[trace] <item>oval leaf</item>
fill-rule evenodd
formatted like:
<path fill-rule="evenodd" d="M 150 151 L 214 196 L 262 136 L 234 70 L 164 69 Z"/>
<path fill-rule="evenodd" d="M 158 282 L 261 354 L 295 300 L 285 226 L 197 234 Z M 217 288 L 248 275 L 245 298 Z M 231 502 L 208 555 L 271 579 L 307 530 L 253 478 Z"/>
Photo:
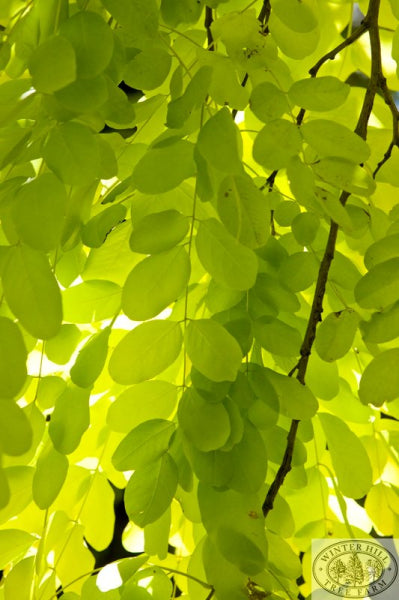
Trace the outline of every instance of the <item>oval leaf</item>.
<path fill-rule="evenodd" d="M 153 318 L 166 308 L 179 297 L 187 285 L 190 275 L 190 259 L 184 247 L 180 246 L 170 250 L 145 259 L 135 266 L 128 276 L 122 292 L 122 309 L 129 318 L 133 320 L 142 321 Z"/>
<path fill-rule="evenodd" d="M 161 419 L 153 419 L 145 422 L 134 428 L 120 443 L 116 449 L 112 457 L 112 462 L 116 469 L 121 471 L 139 469 L 160 458 L 168 449 L 170 439 L 175 429 L 175 425 L 169 421 Z"/>
<path fill-rule="evenodd" d="M 3 273 L 3 283 L 5 297 L 10 308 L 30 334 L 37 338 L 47 339 L 55 335 L 61 327 L 62 313 L 61 295 L 58 285 L 49 265 L 47 257 L 43 254 L 24 245 L 20 245 L 10 249 Z"/>
<path fill-rule="evenodd" d="M 68 469 L 68 460 L 65 455 L 58 452 L 51 446 L 43 450 L 38 459 L 32 485 L 33 498 L 35 502 L 40 509 L 44 510 L 50 507 L 57 497 L 62 487 L 66 477 Z"/>
<path fill-rule="evenodd" d="M 389 402 L 399 397 L 399 371 L 398 367 L 399 355 L 399 348 L 393 348 L 380 353 L 368 364 L 364 372 L 360 381 L 359 392 L 359 397 L 363 404 L 372 404 L 376 406 L 382 406 L 385 402 Z"/>
<path fill-rule="evenodd" d="M 257 273 L 258 265 L 256 255 L 248 248 L 242 245 L 224 228 L 222 224 L 215 219 L 208 219 L 201 222 L 198 231 L 196 239 L 196 246 L 199 258 L 204 267 L 217 282 L 231 289 L 238 290 L 246 290 L 254 285 Z"/>
<path fill-rule="evenodd" d="M 109 364 L 109 369 L 111 376 L 117 383 L 128 384 L 138 383 L 150 379 L 164 370 L 175 361 L 180 351 L 182 344 L 182 333 L 179 323 L 157 320 L 141 324 L 130 332 L 121 340 L 112 353 Z"/>
<path fill-rule="evenodd" d="M 26 364 L 27 356 L 27 352 L 22 335 L 17 325 L 9 319 L 4 317 L 0 317 L 0 397 L 11 398 L 17 395 L 20 391 L 24 384 L 27 376 L 27 369 Z"/>
<path fill-rule="evenodd" d="M 372 484 L 372 471 L 368 455 L 364 447 L 358 438 L 341 419 L 330 414 L 324 413 L 319 413 L 319 417 L 326 437 L 331 458 L 338 481 L 339 487 L 343 494 L 351 498 L 361 498 L 368 492 Z"/>
<path fill-rule="evenodd" d="M 357 313 L 351 309 L 347 309 L 336 313 L 330 313 L 321 323 L 318 327 L 316 336 L 315 345 L 316 350 L 320 357 L 327 362 L 331 362 L 343 357 L 350 350 L 357 328 L 359 320 Z"/>
<path fill-rule="evenodd" d="M 208 319 L 192 320 L 186 328 L 185 343 L 187 353 L 194 367 L 204 375 L 213 381 L 234 381 L 241 364 L 242 356 L 240 346 L 233 336 L 221 325 L 215 321 Z"/>
<path fill-rule="evenodd" d="M 164 454 L 157 462 L 149 464 L 134 472 L 127 485 L 124 496 L 126 511 L 130 519 L 140 527 L 143 527 L 157 520 L 163 514 L 170 504 L 176 491 L 178 480 L 178 472 L 175 462 L 169 454 Z"/>

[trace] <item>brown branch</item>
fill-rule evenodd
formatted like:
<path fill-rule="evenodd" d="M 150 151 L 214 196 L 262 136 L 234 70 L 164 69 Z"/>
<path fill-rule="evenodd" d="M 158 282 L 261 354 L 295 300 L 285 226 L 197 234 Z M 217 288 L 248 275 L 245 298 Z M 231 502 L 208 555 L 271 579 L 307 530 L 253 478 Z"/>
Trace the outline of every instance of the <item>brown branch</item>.
<path fill-rule="evenodd" d="M 214 45 L 214 41 L 211 29 L 211 26 L 213 22 L 213 17 L 212 10 L 213 9 L 206 5 L 205 10 L 205 21 L 204 23 L 207 35 L 207 40 L 208 50 L 210 51 L 214 51 L 215 49 Z"/>
<path fill-rule="evenodd" d="M 268 29 L 267 25 L 269 20 L 271 9 L 270 0 L 264 0 L 261 10 L 257 18 L 261 25 L 261 29 L 263 34 L 268 34 Z M 243 87 L 245 87 L 247 83 L 249 75 L 246 72 L 240 84 Z M 232 117 L 234 121 L 239 110 L 233 108 L 232 113 Z"/>
<path fill-rule="evenodd" d="M 365 18 L 362 23 L 341 43 L 321 57 L 309 71 L 309 74 L 314 78 L 323 64 L 329 60 L 334 60 L 337 54 L 338 54 L 344 49 L 353 43 L 366 32 L 368 28 L 368 25 Z"/>
<path fill-rule="evenodd" d="M 305 384 L 305 378 L 309 359 L 315 338 L 317 325 L 321 320 L 323 309 L 323 304 L 329 272 L 334 255 L 338 230 L 338 226 L 335 222 L 331 221 L 329 234 L 323 257 L 319 269 L 315 292 L 304 338 L 300 351 L 300 358 L 296 366 L 291 370 L 290 375 L 297 371 L 296 378 L 301 384 Z M 371 55 L 371 71 L 369 84 L 367 88 L 356 127 L 355 132 L 365 140 L 367 136 L 367 127 L 382 74 L 381 51 L 378 24 L 378 19 L 380 0 L 370 0 L 367 14 L 362 24 L 369 32 Z M 269 489 L 262 507 L 263 514 L 265 518 L 273 507 L 275 499 L 286 477 L 292 467 L 292 459 L 299 420 L 292 420 L 287 439 L 287 443 L 282 462 Z M 341 204 L 345 205 L 350 195 L 348 191 L 343 191 L 340 198 Z M 335 56 L 334 50 L 319 61 L 320 67 L 327 59 Z M 313 77 L 317 74 L 318 66 Z"/>

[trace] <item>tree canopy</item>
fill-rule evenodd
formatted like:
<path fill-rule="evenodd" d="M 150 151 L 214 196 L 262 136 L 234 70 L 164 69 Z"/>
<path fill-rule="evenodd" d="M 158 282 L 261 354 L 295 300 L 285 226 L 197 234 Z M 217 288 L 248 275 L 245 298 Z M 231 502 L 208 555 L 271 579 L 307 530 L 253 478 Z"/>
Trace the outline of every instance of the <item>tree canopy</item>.
<path fill-rule="evenodd" d="M 0 409 L 0 600 L 168 600 L 179 596 L 193 600 L 288 600 L 311 597 L 311 539 L 399 537 L 399 132 L 398 127 L 399 1 L 391 0 L 169 0 L 0 0 Z M 360 559 L 353 555 L 351 571 L 359 570 Z M 345 567 L 336 562 L 338 582 Z"/>

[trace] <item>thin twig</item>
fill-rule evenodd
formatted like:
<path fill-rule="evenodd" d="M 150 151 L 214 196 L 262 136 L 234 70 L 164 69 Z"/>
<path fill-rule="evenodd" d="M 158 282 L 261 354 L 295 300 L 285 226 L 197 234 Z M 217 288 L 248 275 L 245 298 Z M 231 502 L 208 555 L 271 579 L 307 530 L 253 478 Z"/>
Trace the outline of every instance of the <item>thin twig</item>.
<path fill-rule="evenodd" d="M 297 370 L 296 378 L 301 384 L 305 384 L 305 378 L 309 359 L 315 338 L 317 325 L 321 320 L 324 299 L 329 271 L 333 259 L 338 231 L 338 226 L 335 222 L 331 221 L 329 234 L 323 257 L 320 265 L 315 292 L 304 338 L 300 351 L 300 358 L 297 365 L 292 369 L 291 375 Z M 374 101 L 382 75 L 381 50 L 378 26 L 378 19 L 380 0 L 370 0 L 367 14 L 362 25 L 369 33 L 371 53 L 371 74 L 356 127 L 355 132 L 365 140 L 367 136 L 367 128 Z M 282 462 L 269 489 L 262 507 L 265 518 L 273 507 L 275 499 L 286 477 L 292 467 L 292 459 L 299 420 L 292 420 L 287 439 L 287 443 Z M 319 65 L 315 70 L 315 76 L 319 68 L 327 60 L 334 57 L 339 50 L 327 54 L 315 65 Z M 341 204 L 345 205 L 350 195 L 348 191 L 342 191 L 340 198 Z M 355 39 L 360 36 L 358 27 Z"/>
<path fill-rule="evenodd" d="M 208 49 L 210 51 L 214 51 L 215 49 L 214 45 L 214 41 L 212 33 L 211 26 L 213 22 L 213 17 L 212 10 L 213 9 L 206 5 L 205 10 L 205 27 L 207 35 L 207 39 Z"/>
<path fill-rule="evenodd" d="M 322 56 L 308 72 L 314 78 L 323 64 L 329 60 L 334 60 L 337 55 L 344 49 L 352 44 L 366 32 L 368 28 L 365 18 L 362 23 L 347 38 L 333 49 Z"/>

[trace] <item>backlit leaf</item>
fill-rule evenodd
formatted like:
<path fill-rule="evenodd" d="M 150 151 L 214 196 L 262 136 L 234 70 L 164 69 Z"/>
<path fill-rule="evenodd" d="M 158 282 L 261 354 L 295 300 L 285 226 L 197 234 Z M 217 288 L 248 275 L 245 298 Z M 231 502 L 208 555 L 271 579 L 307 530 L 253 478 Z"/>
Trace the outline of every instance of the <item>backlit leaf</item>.
<path fill-rule="evenodd" d="M 112 31 L 98 13 L 87 11 L 81 11 L 76 13 L 62 24 L 60 30 L 61 35 L 68 39 L 73 47 L 76 56 L 77 76 L 83 78 L 88 78 L 93 77 L 104 71 L 111 59 L 113 48 L 113 36 Z"/>
<path fill-rule="evenodd" d="M 61 295 L 58 285 L 45 255 L 24 245 L 20 245 L 10 249 L 3 273 L 3 284 L 5 297 L 10 308 L 28 332 L 35 337 L 46 339 L 56 335 L 60 328 L 62 319 L 62 312 Z"/>
<path fill-rule="evenodd" d="M 207 377 L 213 381 L 234 381 L 242 360 L 242 354 L 239 344 L 225 328 L 214 320 L 207 319 L 191 320 L 186 329 L 185 344 L 187 353 L 195 368 Z"/>
<path fill-rule="evenodd" d="M 0 568 L 3 569 L 7 566 L 9 562 L 24 555 L 34 542 L 35 538 L 25 531 L 18 529 L 4 529 L 0 531 Z"/>
<path fill-rule="evenodd" d="M 316 119 L 303 124 L 301 130 L 305 140 L 317 153 L 320 157 L 331 156 L 337 156 L 358 164 L 367 160 L 370 155 L 370 151 L 365 141 L 360 137 L 344 126 L 332 121 L 320 119 Z"/>
<path fill-rule="evenodd" d="M 269 82 L 263 82 L 254 87 L 250 97 L 250 105 L 251 109 L 259 120 L 266 123 L 282 116 L 284 113 L 289 111 L 286 95 L 275 85 Z"/>
<path fill-rule="evenodd" d="M 362 444 L 358 438 L 342 420 L 328 413 L 319 413 L 319 418 L 326 436 L 331 459 L 337 476 L 339 487 L 343 494 L 351 498 L 361 498 L 368 492 L 372 484 L 372 474 L 370 462 L 367 454 Z"/>
<path fill-rule="evenodd" d="M 357 313 L 352 310 L 348 309 L 337 313 L 331 313 L 324 318 L 318 327 L 316 336 L 315 347 L 317 352 L 322 359 L 329 362 L 342 358 L 350 349 L 352 345 L 354 336 L 357 329 L 359 319 Z"/>
<path fill-rule="evenodd" d="M 13 456 L 20 456 L 27 452 L 31 446 L 32 442 L 32 429 L 26 414 L 14 400 L 4 399 L 0 399 L 0 409 L 1 413 L 0 426 L 0 449 L 6 454 Z"/>
<path fill-rule="evenodd" d="M 9 398 L 16 396 L 21 389 L 25 382 L 27 374 L 26 362 L 27 358 L 27 352 L 23 338 L 18 326 L 9 319 L 4 317 L 0 317 L 0 397 Z"/>
<path fill-rule="evenodd" d="M 350 86 L 335 77 L 325 76 L 324 77 L 310 78 L 295 81 L 290 88 L 288 92 L 289 97 L 296 105 L 309 110 L 316 111 L 326 111 L 334 109 L 344 103 L 349 94 Z"/>
<path fill-rule="evenodd" d="M 71 454 L 78 446 L 83 434 L 89 426 L 90 422 L 89 407 L 89 398 L 90 394 L 89 390 L 79 388 L 74 386 L 70 386 L 57 398 L 49 427 L 49 434 L 55 449 L 62 454 Z"/>
<path fill-rule="evenodd" d="M 79 352 L 74 364 L 70 371 L 71 380 L 77 385 L 83 388 L 91 386 L 99 376 L 104 366 L 108 351 L 108 341 L 110 333 L 110 328 L 104 328 L 103 330 L 93 335 Z"/>
<path fill-rule="evenodd" d="M 122 440 L 113 454 L 112 461 L 116 469 L 121 470 L 134 470 L 139 469 L 160 458 L 168 449 L 170 439 L 175 429 L 175 425 L 172 422 L 160 419 L 151 419 L 137 426 Z"/>
<path fill-rule="evenodd" d="M 49 168 L 66 184 L 81 185 L 88 183 L 100 177 L 100 155 L 98 146 L 94 135 L 89 128 L 79 123 L 70 121 L 52 129 L 43 148 L 43 156 Z"/>
<path fill-rule="evenodd" d="M 25 243 L 38 250 L 48 251 L 55 248 L 59 243 L 64 225 L 64 216 L 67 199 L 65 188 L 53 173 L 45 173 L 37 178 L 21 186 L 16 196 L 13 214 L 16 228 L 21 240 Z"/>
<path fill-rule="evenodd" d="M 110 281 L 102 280 L 89 280 L 64 290 L 62 294 L 63 298 L 64 316 L 65 320 L 75 323 L 90 323 L 93 321 L 99 321 L 106 318 L 113 317 L 120 307 L 121 297 L 121 288 L 116 284 Z"/>
<path fill-rule="evenodd" d="M 148 150 L 137 164 L 133 172 L 133 181 L 136 187 L 143 193 L 150 194 L 162 193 L 168 191 L 177 187 L 181 182 L 195 174 L 195 166 L 193 158 L 193 145 L 189 142 L 185 140 L 177 140 L 173 137 L 160 142 Z"/>
<path fill-rule="evenodd" d="M 369 272 L 365 274 L 357 284 L 354 291 L 356 300 L 361 307 L 366 308 L 383 308 L 395 302 L 399 299 L 399 256 L 380 263 L 371 268 Z"/>
<path fill-rule="evenodd" d="M 386 402 L 390 402 L 399 396 L 399 373 L 397 367 L 399 356 L 399 348 L 394 348 L 382 352 L 373 358 L 364 371 L 360 381 L 359 392 L 359 398 L 365 404 L 369 403 L 379 407 Z"/>
<path fill-rule="evenodd" d="M 188 389 L 184 394 L 179 403 L 179 408 L 178 413 L 179 423 L 183 431 L 192 444 L 199 450 L 203 452 L 208 452 L 222 447 L 228 439 L 230 434 L 230 422 L 228 413 L 222 403 L 210 403 L 203 399 L 201 395 L 197 393 L 192 389 Z"/>
<path fill-rule="evenodd" d="M 200 153 L 212 166 L 221 171 L 226 173 L 237 174 L 241 173 L 242 167 L 239 155 L 238 138 L 238 130 L 231 117 L 230 113 L 227 108 L 223 108 L 209 119 L 202 128 L 198 136 L 197 147 Z"/>
<path fill-rule="evenodd" d="M 179 323 L 168 321 L 157 320 L 141 324 L 131 331 L 121 340 L 112 353 L 109 364 L 109 370 L 112 378 L 119 383 L 128 384 L 138 383 L 150 379 L 164 370 L 178 357 L 182 344 L 182 335 Z"/>
<path fill-rule="evenodd" d="M 125 503 L 126 511 L 130 519 L 139 526 L 142 527 L 157 520 L 163 514 L 170 504 L 176 491 L 178 476 L 177 468 L 175 463 L 169 454 L 165 454 L 155 462 L 135 471 L 131 477 L 126 488 L 125 495 Z"/>
<path fill-rule="evenodd" d="M 302 342 L 302 337 L 298 330 L 292 327 L 280 320 L 272 317 L 262 317 L 254 322 L 254 333 L 255 337 L 262 347 L 274 354 L 285 356 L 297 356 Z"/>
<path fill-rule="evenodd" d="M 49 508 L 58 495 L 67 475 L 68 467 L 68 460 L 65 455 L 60 453 L 51 446 L 44 448 L 38 459 L 32 485 L 33 498 L 38 507 L 43 510 Z"/>
<path fill-rule="evenodd" d="M 246 290 L 254 285 L 258 267 L 256 255 L 248 248 L 242 245 L 229 233 L 225 229 L 222 224 L 215 219 L 208 219 L 201 222 L 198 231 L 196 239 L 196 244 L 198 255 L 202 264 L 215 280 L 222 285 L 234 290 Z"/>
<path fill-rule="evenodd" d="M 188 219 L 180 213 L 174 210 L 168 210 L 147 215 L 133 226 L 133 231 L 130 238 L 130 246 L 133 251 L 145 254 L 153 254 L 167 250 L 175 246 L 186 236 L 189 225 Z"/>
<path fill-rule="evenodd" d="M 75 80 L 76 76 L 76 59 L 74 49 L 72 45 L 66 38 L 59 35 L 56 35 L 49 38 L 40 45 L 35 51 L 31 57 L 29 64 L 29 70 L 32 76 L 32 82 L 37 91 L 44 93 L 51 93 L 66 86 Z"/>
<path fill-rule="evenodd" d="M 293 124 L 286 120 L 280 119 L 275 119 L 269 123 L 257 134 L 253 146 L 253 157 L 258 163 L 267 169 L 273 170 L 283 168 L 287 166 L 291 158 L 300 152 L 302 145 L 301 137 L 298 128 Z"/>
<path fill-rule="evenodd" d="M 133 320 L 143 321 L 154 317 L 178 298 L 184 290 L 190 277 L 190 260 L 184 246 L 179 246 L 170 250 L 148 257 L 136 265 L 130 273 L 123 288 L 122 297 L 122 309 L 129 318 Z"/>
<path fill-rule="evenodd" d="M 165 381 L 153 380 L 143 382 L 128 388 L 122 392 L 110 406 L 107 415 L 107 423 L 113 430 L 126 433 L 138 425 L 150 419 L 157 418 L 166 419 L 171 415 L 176 405 L 178 388 L 174 385 Z"/>
<path fill-rule="evenodd" d="M 125 66 L 123 79 L 130 87 L 142 90 L 150 90 L 159 87 L 166 78 L 169 72 L 171 64 L 171 57 L 163 48 L 153 47 L 149 47 L 135 55 Z"/>

